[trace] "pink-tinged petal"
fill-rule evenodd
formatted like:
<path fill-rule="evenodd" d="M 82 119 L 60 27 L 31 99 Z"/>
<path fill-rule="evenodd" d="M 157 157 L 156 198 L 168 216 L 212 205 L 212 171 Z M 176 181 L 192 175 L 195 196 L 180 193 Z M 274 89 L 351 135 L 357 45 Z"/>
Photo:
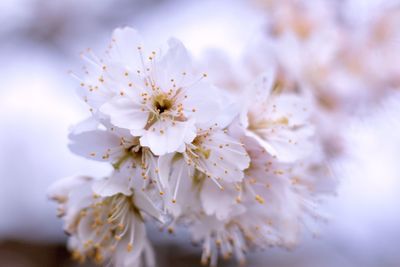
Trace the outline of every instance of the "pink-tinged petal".
<path fill-rule="evenodd" d="M 131 130 L 138 130 L 143 129 L 146 125 L 149 117 L 149 113 L 146 108 L 145 110 L 143 105 L 137 102 L 130 98 L 117 96 L 102 106 L 101 105 L 100 111 L 105 114 L 109 116 L 112 124 L 119 127 Z"/>
<path fill-rule="evenodd" d="M 189 143 L 195 138 L 196 134 L 196 129 L 194 125 L 194 121 L 187 121 L 183 122 L 167 120 L 160 119 L 151 126 L 149 130 L 146 131 L 140 139 L 141 146 L 149 147 L 152 152 L 156 155 L 163 155 L 169 153 L 175 152 L 183 145 L 181 144 Z"/>

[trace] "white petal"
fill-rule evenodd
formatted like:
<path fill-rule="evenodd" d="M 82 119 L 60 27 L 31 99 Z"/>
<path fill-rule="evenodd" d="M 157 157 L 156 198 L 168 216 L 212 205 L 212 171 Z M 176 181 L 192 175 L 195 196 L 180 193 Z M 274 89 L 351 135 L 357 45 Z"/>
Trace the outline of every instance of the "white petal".
<path fill-rule="evenodd" d="M 117 266 L 122 266 L 126 267 L 131 266 L 140 266 L 141 258 L 140 258 L 143 252 L 143 248 L 145 243 L 146 237 L 146 230 L 145 225 L 136 215 L 135 218 L 132 222 L 131 226 L 129 226 L 133 228 L 134 233 L 133 248 L 131 252 L 127 252 L 126 249 L 126 245 L 122 246 L 118 249 L 120 251 L 116 253 L 118 254 L 120 253 L 122 254 L 124 258 L 123 263 L 124 261 L 123 265 L 119 265 L 115 264 Z"/>
<path fill-rule="evenodd" d="M 99 121 L 93 116 L 91 116 L 77 124 L 72 127 L 71 126 L 70 133 L 74 135 L 80 134 L 84 132 L 92 131 L 97 129 L 99 125 Z"/>
<path fill-rule="evenodd" d="M 311 113 L 311 108 L 312 106 L 307 99 L 291 94 L 282 94 L 277 96 L 271 97 L 266 110 L 265 115 L 271 120 L 278 120 L 284 117 L 288 119 L 288 126 L 299 126 L 309 124 L 309 120 Z"/>
<path fill-rule="evenodd" d="M 84 157 L 96 160 L 103 161 L 109 161 L 111 156 L 115 155 L 117 156 L 122 153 L 124 148 L 120 144 L 121 140 L 118 136 L 110 132 L 99 130 L 94 130 L 77 134 L 73 134 L 69 135 L 71 142 L 69 145 L 70 150 L 75 153 Z"/>
<path fill-rule="evenodd" d="M 218 89 L 204 82 L 198 82 L 190 87 L 183 93 L 187 95 L 187 97 L 183 102 L 185 112 L 187 116 L 196 120 L 196 124 L 205 127 L 212 125 L 216 122 L 215 120 L 217 116 L 222 113 L 222 107 L 220 103 L 220 98 L 221 96 Z"/>
<path fill-rule="evenodd" d="M 241 100 L 234 97 L 231 94 L 223 92 L 220 89 L 220 96 L 218 97 L 220 104 L 220 109 L 221 109 L 220 113 L 216 116 L 214 114 L 214 120 L 216 124 L 217 124 L 219 128 L 223 129 L 227 127 L 240 115 L 241 108 L 239 104 Z"/>
<path fill-rule="evenodd" d="M 141 145 L 149 147 L 152 152 L 156 155 L 163 155 L 169 153 L 175 152 L 183 145 L 181 144 L 189 143 L 195 138 L 196 134 L 196 129 L 194 126 L 194 121 L 187 121 L 183 122 L 167 120 L 163 121 L 163 119 L 159 120 L 146 131 L 140 139 Z"/>
<path fill-rule="evenodd" d="M 310 140 L 314 133 L 314 129 L 309 122 L 310 110 L 308 102 L 297 96 L 289 94 L 283 94 L 272 96 L 263 103 L 257 103 L 249 109 L 248 118 L 249 129 L 246 133 L 246 135 L 253 138 L 268 151 L 271 155 L 275 156 L 280 160 L 286 162 L 292 162 L 308 156 L 312 151 L 313 146 Z"/>
<path fill-rule="evenodd" d="M 158 220 L 162 222 L 164 222 L 164 218 L 162 216 L 160 209 L 159 209 L 154 205 L 154 201 L 151 200 L 147 194 L 139 189 L 134 191 L 134 195 L 133 196 L 135 205 L 142 211 L 147 214 Z"/>
<path fill-rule="evenodd" d="M 157 81 L 159 86 L 163 89 L 167 89 L 171 84 L 170 80 L 173 79 L 178 81 L 183 77 L 182 73 L 189 73 L 186 75 L 190 75 L 189 71 L 192 69 L 191 63 L 191 59 L 186 49 L 182 43 L 178 40 L 172 37 L 168 42 L 168 51 L 164 54 L 159 62 L 157 62 Z"/>
<path fill-rule="evenodd" d="M 275 135 L 269 136 L 267 143 L 274 149 L 276 157 L 283 162 L 293 162 L 308 157 L 312 153 L 314 146 L 310 138 L 314 132 L 312 127 L 306 127 L 293 130 L 286 129 L 282 129 Z"/>
<path fill-rule="evenodd" d="M 143 251 L 145 262 L 145 266 L 152 267 L 156 267 L 156 263 L 154 250 L 153 249 L 151 245 L 149 240 L 147 239 L 145 239 L 144 244 L 144 253 Z"/>
<path fill-rule="evenodd" d="M 206 179 L 203 185 L 200 193 L 200 197 L 204 210 L 207 215 L 214 215 L 220 220 L 226 220 L 231 214 L 236 207 L 234 205 L 240 205 L 236 203 L 236 197 L 238 193 L 230 186 L 225 185 L 223 190 L 217 187 L 210 179 Z"/>
<path fill-rule="evenodd" d="M 266 72 L 265 72 L 258 76 L 254 82 L 247 91 L 244 92 L 245 96 L 243 96 L 247 106 L 250 108 L 255 102 L 260 103 L 262 103 L 266 101 L 270 96 L 274 87 L 276 72 L 274 69 L 272 69 Z"/>
<path fill-rule="evenodd" d="M 277 156 L 278 154 L 278 153 L 274 146 L 273 147 L 270 143 L 259 136 L 251 131 L 247 130 L 245 130 L 245 134 L 247 137 L 252 138 L 256 141 L 257 141 L 259 145 L 260 145 L 272 156 Z"/>
<path fill-rule="evenodd" d="M 202 144 L 202 148 L 210 153 L 207 157 L 201 155 L 201 152 L 199 160 L 195 160 L 197 167 L 211 177 L 217 180 L 221 179 L 225 181 L 236 182 L 243 180 L 243 170 L 249 166 L 250 162 L 249 156 L 241 143 L 228 135 L 221 130 L 213 130 L 208 137 L 206 137 Z"/>
<path fill-rule="evenodd" d="M 160 179 L 164 185 L 165 192 L 164 199 L 165 199 L 164 204 L 167 211 L 176 217 L 178 216 L 189 207 L 193 208 L 192 203 L 194 193 L 193 182 L 194 167 L 187 164 L 181 154 L 168 154 L 159 157 L 159 169 Z"/>
<path fill-rule="evenodd" d="M 96 80 L 99 79 L 99 75 L 94 76 L 96 77 L 87 76 L 85 82 L 84 81 L 85 86 L 77 88 L 77 93 L 82 99 L 84 101 L 91 107 L 95 109 L 94 111 L 95 111 L 102 105 L 114 97 L 115 93 L 115 92 L 108 89 L 104 84 Z M 93 89 L 95 86 L 97 89 Z"/>
<path fill-rule="evenodd" d="M 175 153 L 170 153 L 160 156 L 158 159 L 158 164 L 159 176 L 161 184 L 164 189 L 168 187 L 169 183 L 170 173 L 171 175 L 172 161 L 173 157 L 174 159 Z"/>
<path fill-rule="evenodd" d="M 109 52 L 110 57 L 113 61 L 117 61 L 126 67 L 134 71 L 138 70 L 142 70 L 142 67 L 140 55 L 138 47 L 141 47 L 143 50 L 143 43 L 139 34 L 135 29 L 127 27 L 123 28 L 118 28 L 114 30 L 112 39 L 111 48 Z"/>
<path fill-rule="evenodd" d="M 84 216 L 79 222 L 79 223 L 77 226 L 77 233 L 76 233 L 78 238 L 81 243 L 84 243 L 90 240 L 92 240 L 93 234 L 93 232 L 91 216 Z"/>
<path fill-rule="evenodd" d="M 121 193 L 128 196 L 132 194 L 132 191 L 129 185 L 129 178 L 124 175 L 120 173 L 116 172 L 110 177 L 104 178 L 93 182 L 92 188 L 93 192 L 100 196 L 105 197 L 107 197 Z"/>
<path fill-rule="evenodd" d="M 64 230 L 69 233 L 74 233 L 76 230 L 76 221 L 82 210 L 87 207 L 92 203 L 93 197 L 93 193 L 91 189 L 91 183 L 85 183 L 71 191 L 68 197 L 68 201 L 65 206 L 65 215 L 63 218 L 65 222 L 64 225 Z"/>
<path fill-rule="evenodd" d="M 112 124 L 119 127 L 131 130 L 139 130 L 144 128 L 148 121 L 149 113 L 147 110 L 142 110 L 143 105 L 137 102 L 132 98 L 117 96 L 110 101 L 101 106 L 100 111 L 105 114 L 109 116 Z"/>
<path fill-rule="evenodd" d="M 47 192 L 49 198 L 59 201 L 62 200 L 62 202 L 67 200 L 69 195 L 71 191 L 78 187 L 82 186 L 84 184 L 89 183 L 92 179 L 91 177 L 83 176 L 70 176 L 72 177 L 68 177 L 61 179 L 50 186 Z"/>

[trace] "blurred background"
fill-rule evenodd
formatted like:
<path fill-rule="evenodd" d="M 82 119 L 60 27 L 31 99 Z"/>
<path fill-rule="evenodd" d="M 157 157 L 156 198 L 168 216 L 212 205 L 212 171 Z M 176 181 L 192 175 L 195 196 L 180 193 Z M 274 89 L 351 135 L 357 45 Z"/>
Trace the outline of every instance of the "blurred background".
<path fill-rule="evenodd" d="M 80 51 L 90 47 L 101 54 L 115 26 L 131 26 L 137 28 L 148 41 L 156 44 L 164 43 L 170 35 L 181 39 L 195 57 L 200 57 L 206 49 L 215 48 L 224 50 L 230 58 L 237 59 L 245 48 L 259 33 L 266 23 L 266 14 L 261 1 L 229 0 L 211 1 L 160 0 L 0 0 L 0 267 L 75 266 L 64 247 L 66 237 L 62 231 L 61 221 L 55 215 L 55 206 L 46 199 L 46 188 L 59 178 L 79 173 L 102 176 L 108 167 L 76 156 L 67 149 L 67 136 L 69 127 L 88 115 L 87 110 L 75 93 L 76 82 L 68 75 L 68 70 L 79 70 L 81 66 Z M 290 252 L 274 249 L 250 255 L 248 266 L 276 267 L 297 266 L 317 267 L 400 266 L 400 150 L 400 95 L 397 88 L 372 104 L 368 104 L 348 118 L 340 130 L 345 133 L 346 155 L 335 160 L 332 165 L 335 174 L 341 182 L 337 195 L 325 205 L 332 220 L 322 227 L 319 238 L 311 238 L 305 235 L 299 247 Z M 159 236 L 157 230 L 151 230 L 161 266 L 199 266 L 199 248 L 192 248 L 181 234 L 169 238 L 165 235 Z M 357 21 L 369 16 L 376 6 L 389 6 L 395 10 L 399 4 L 395 1 L 364 0 L 360 1 L 330 0 L 333 4 L 342 6 Z M 229 262 L 221 266 L 236 266 Z M 400 61 L 396 67 L 400 71 Z"/>

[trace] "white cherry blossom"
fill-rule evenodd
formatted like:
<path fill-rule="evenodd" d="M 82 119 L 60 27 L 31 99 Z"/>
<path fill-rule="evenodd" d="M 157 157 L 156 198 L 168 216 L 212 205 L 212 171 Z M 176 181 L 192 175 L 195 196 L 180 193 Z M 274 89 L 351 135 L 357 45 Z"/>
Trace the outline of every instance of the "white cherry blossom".
<path fill-rule="evenodd" d="M 192 142 L 197 133 L 194 123 L 200 124 L 207 123 L 213 115 L 219 113 L 218 90 L 205 81 L 207 74 L 194 74 L 190 58 L 184 46 L 177 39 L 170 39 L 166 52 L 147 51 L 138 33 L 131 28 L 115 29 L 107 55 L 105 59 L 99 59 L 90 52 L 85 57 L 90 64 L 87 69 L 80 93 L 85 101 L 90 105 L 93 112 L 97 110 L 109 117 L 112 124 L 118 127 L 130 130 L 132 135 L 141 137 L 140 141 L 143 146 L 148 146 L 154 154 L 161 155 L 177 151 L 183 151 L 186 143 Z"/>
<path fill-rule="evenodd" d="M 202 243 L 202 251 L 201 262 L 204 266 L 208 264 L 213 267 L 217 266 L 220 253 L 224 259 L 230 259 L 233 255 L 239 263 L 243 265 L 245 262 L 245 253 L 247 250 L 247 244 L 239 225 L 232 222 L 219 220 L 214 216 L 198 215 L 189 229 L 192 234 L 193 241 L 196 243 Z"/>
<path fill-rule="evenodd" d="M 103 181 L 97 181 L 87 177 L 82 177 L 81 176 L 68 178 L 60 181 L 50 188 L 49 193 L 50 197 L 59 203 L 60 216 L 65 219 L 65 230 L 70 236 L 69 246 L 72 250 L 72 256 L 79 261 L 84 261 L 88 258 L 99 264 L 102 263 L 110 263 L 117 267 L 140 266 L 155 266 L 155 261 L 152 255 L 153 253 L 146 237 L 146 232 L 144 222 L 145 211 L 149 215 L 161 218 L 159 213 L 148 213 L 150 202 L 142 195 L 133 190 L 127 195 L 125 191 L 115 190 L 111 195 L 109 191 L 103 195 L 98 193 L 103 193 L 95 190 L 97 183 L 102 183 Z M 141 258 L 145 258 L 145 265 L 143 262 Z"/>
<path fill-rule="evenodd" d="M 230 205 L 235 204 L 235 200 L 236 192 L 234 188 L 236 183 L 241 182 L 244 176 L 244 171 L 249 165 L 249 158 L 243 146 L 239 141 L 228 135 L 226 131 L 211 127 L 207 130 L 199 130 L 197 136 L 192 143 L 187 145 L 186 150 L 182 153 L 164 155 L 159 158 L 158 167 L 161 182 L 167 193 L 167 197 L 174 205 L 168 205 L 175 215 L 179 215 L 191 201 L 193 195 L 198 196 L 204 208 L 204 211 L 208 214 L 217 214 L 218 218 L 224 218 L 228 216 L 230 212 Z M 219 195 L 223 198 L 218 199 Z"/>
<path fill-rule="evenodd" d="M 88 129 L 85 131 L 70 133 L 70 140 L 71 142 L 69 146 L 72 152 L 92 160 L 103 161 L 111 163 L 116 172 L 122 173 L 118 176 L 124 177 L 130 183 L 131 187 L 145 189 L 151 183 L 157 184 L 160 194 L 163 194 L 156 171 L 157 165 L 157 159 L 148 147 L 144 147 L 140 145 L 139 137 L 135 137 L 130 134 L 128 130 L 115 127 L 104 121 L 103 124 L 107 125 L 106 129 L 102 129 L 97 126 L 93 129 Z"/>
<path fill-rule="evenodd" d="M 324 216 L 318 209 L 320 196 L 333 193 L 336 185 L 331 182 L 330 174 L 325 171 L 315 171 L 315 166 L 321 166 L 321 163 L 314 165 L 306 161 L 300 164 L 286 163 L 279 162 L 276 157 L 271 156 L 254 138 L 246 136 L 243 131 L 234 133 L 239 136 L 251 158 L 251 166 L 245 170 L 245 176 L 242 182 L 237 186 L 236 199 L 236 206 L 227 206 L 222 203 L 217 204 L 228 210 L 233 207 L 228 216 L 222 217 L 204 212 L 192 213 L 189 227 L 193 240 L 197 243 L 201 243 L 203 248 L 202 263 L 217 266 L 219 256 L 229 260 L 233 255 L 239 263 L 244 264 L 246 259 L 245 254 L 254 249 L 265 249 L 272 246 L 276 246 L 290 248 L 297 244 L 303 224 L 313 231 L 316 230 L 316 222 L 324 220 Z M 224 202 L 224 196 L 221 195 L 218 200 Z"/>
<path fill-rule="evenodd" d="M 245 94 L 247 95 L 247 101 L 244 106 L 241 116 L 241 125 L 246 128 L 246 135 L 250 136 L 257 140 L 270 154 L 285 162 L 292 162 L 303 158 L 309 155 L 312 151 L 313 146 L 309 142 L 314 133 L 314 129 L 309 120 L 310 114 L 312 107 L 308 102 L 296 95 L 288 93 L 281 93 L 274 89 L 275 83 L 274 73 L 266 75 L 262 75 L 258 79 Z"/>

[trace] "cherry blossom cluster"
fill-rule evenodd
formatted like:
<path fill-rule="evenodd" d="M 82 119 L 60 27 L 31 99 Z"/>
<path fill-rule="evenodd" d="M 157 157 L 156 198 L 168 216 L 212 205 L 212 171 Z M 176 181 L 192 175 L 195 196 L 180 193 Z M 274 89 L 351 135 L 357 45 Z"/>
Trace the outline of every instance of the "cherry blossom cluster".
<path fill-rule="evenodd" d="M 399 41 L 400 10 L 396 1 L 389 0 L 375 1 L 356 1 L 351 0 L 337 1 L 322 0 L 310 1 L 302 0 L 298 1 L 288 0 L 277 1 L 269 0 L 255 0 L 257 6 L 265 12 L 265 25 L 261 35 L 248 51 L 247 62 L 253 71 L 253 75 L 263 72 L 266 67 L 272 64 L 277 67 L 277 79 L 285 90 L 294 91 L 300 91 L 308 95 L 318 110 L 313 116 L 319 134 L 330 157 L 340 155 L 345 150 L 340 131 L 337 125 L 346 125 L 349 115 L 353 115 L 363 109 L 368 109 L 385 97 L 395 89 L 400 88 L 400 71 L 398 64 L 400 57 Z"/>
<path fill-rule="evenodd" d="M 58 214 L 64 219 L 65 230 L 70 236 L 68 245 L 74 258 L 80 261 L 91 260 L 97 263 L 119 267 L 144 266 L 156 266 L 155 255 L 146 234 L 146 223 L 153 222 L 172 233 L 177 226 L 188 230 L 194 242 L 202 247 L 201 263 L 217 266 L 218 258 L 235 258 L 243 264 L 247 251 L 273 246 L 288 247 L 295 245 L 303 226 L 313 230 L 315 221 L 323 218 L 318 209 L 320 200 L 334 189 L 327 166 L 323 163 L 324 153 L 311 120 L 315 104 L 301 91 L 283 90 L 286 85 L 280 82 L 277 68 L 272 64 L 237 87 L 218 81 L 215 74 L 197 71 L 205 64 L 194 62 L 181 42 L 171 38 L 165 47 L 155 50 L 148 49 L 137 32 L 129 27 L 114 30 L 110 44 L 103 57 L 99 59 L 90 49 L 81 55 L 86 62 L 83 75 L 78 75 L 79 83 L 78 93 L 90 109 L 91 116 L 71 129 L 70 137 L 70 149 L 78 155 L 110 164 L 113 171 L 103 178 L 76 176 L 60 180 L 49 189 L 50 197 L 58 202 Z"/>

